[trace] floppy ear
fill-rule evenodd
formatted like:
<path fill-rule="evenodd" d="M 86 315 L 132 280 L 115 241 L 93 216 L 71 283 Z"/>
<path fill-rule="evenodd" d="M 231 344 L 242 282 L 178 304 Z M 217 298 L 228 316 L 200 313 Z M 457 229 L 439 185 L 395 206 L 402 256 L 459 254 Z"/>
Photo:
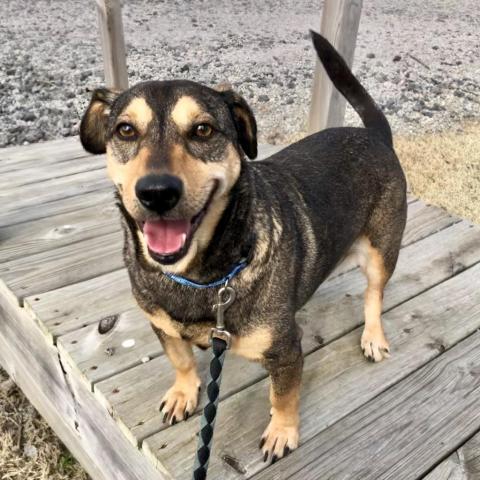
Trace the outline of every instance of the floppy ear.
<path fill-rule="evenodd" d="M 251 159 L 257 158 L 257 127 L 254 115 L 250 107 L 242 96 L 230 89 L 225 85 L 220 85 L 217 89 L 221 93 L 229 107 L 236 127 L 239 143 L 246 155 Z"/>
<path fill-rule="evenodd" d="M 106 149 L 106 136 L 108 125 L 108 121 L 111 105 L 121 92 L 103 88 L 99 88 L 94 91 L 89 105 L 82 119 L 80 126 L 80 138 L 82 145 L 86 151 L 96 154 L 105 153 Z"/>

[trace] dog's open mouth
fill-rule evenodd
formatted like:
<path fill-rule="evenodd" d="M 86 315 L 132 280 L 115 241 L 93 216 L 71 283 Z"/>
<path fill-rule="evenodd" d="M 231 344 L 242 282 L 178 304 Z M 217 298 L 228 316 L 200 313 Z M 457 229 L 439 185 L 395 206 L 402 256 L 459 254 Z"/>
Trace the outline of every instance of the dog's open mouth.
<path fill-rule="evenodd" d="M 216 183 L 203 208 L 194 216 L 190 219 L 165 219 L 147 220 L 139 225 L 142 231 L 151 257 L 160 263 L 165 264 L 172 264 L 178 261 L 187 253 L 194 235 L 206 214 L 211 203 L 218 186 Z"/>

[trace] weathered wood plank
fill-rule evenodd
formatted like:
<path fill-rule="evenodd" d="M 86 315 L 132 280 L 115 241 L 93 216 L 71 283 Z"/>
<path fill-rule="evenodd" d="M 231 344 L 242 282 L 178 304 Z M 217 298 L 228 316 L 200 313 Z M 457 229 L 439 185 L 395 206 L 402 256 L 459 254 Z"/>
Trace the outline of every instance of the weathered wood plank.
<path fill-rule="evenodd" d="M 403 249 L 397 269 L 386 291 L 384 309 L 386 311 L 445 280 L 459 271 L 480 261 L 480 230 L 462 222 Z M 95 390 L 104 400 L 138 440 L 164 428 L 157 410 L 159 401 L 173 380 L 173 373 L 167 358 L 159 357 L 145 365 L 141 365 L 95 385 Z M 308 353 L 358 327 L 363 321 L 363 295 L 365 281 L 360 271 L 356 270 L 326 281 L 296 317 L 304 332 L 302 341 L 304 352 Z M 222 386 L 222 398 L 226 397 L 265 377 L 265 372 L 258 364 L 245 362 L 231 355 L 225 365 Z M 196 356 L 204 379 L 210 358 L 210 352 L 197 352 Z M 142 392 L 142 399 L 139 403 L 138 392 Z M 451 250 L 446 250 L 444 245 L 451 245 Z M 161 378 L 157 372 L 163 372 Z"/>
<path fill-rule="evenodd" d="M 62 365 L 57 350 L 52 345 L 48 345 L 35 323 L 23 310 L 10 304 L 8 298 L 0 293 L 0 362 L 12 378 L 20 387 L 29 399 L 87 471 L 96 480 L 158 480 L 173 478 L 166 472 L 162 473 L 154 468 L 143 455 L 128 442 L 108 413 L 85 387 L 79 383 L 67 366 Z"/>
<path fill-rule="evenodd" d="M 480 428 L 480 411 L 478 407 L 480 400 L 480 333 L 476 332 L 462 342 L 362 408 L 305 444 L 302 449 L 280 465 L 275 465 L 266 472 L 254 478 L 274 480 L 284 478 L 295 480 L 310 478 L 360 478 L 367 480 L 398 479 L 416 479 L 427 471 L 449 452 L 453 445 L 457 445 L 469 437 Z"/>
<path fill-rule="evenodd" d="M 478 433 L 469 440 L 427 475 L 422 479 L 427 480 L 472 480 L 480 478 L 480 433 Z"/>
<path fill-rule="evenodd" d="M 460 462 L 457 452 L 455 452 L 437 467 L 428 475 L 422 478 L 426 480 L 468 480 L 468 477 L 464 474 L 463 467 Z"/>
<path fill-rule="evenodd" d="M 123 266 L 121 250 L 123 239 L 119 231 L 113 233 L 85 240 L 79 242 L 29 256 L 19 258 L 0 264 L 0 280 L 10 291 L 13 297 L 22 303 L 24 297 L 39 294 L 119 269 Z"/>
<path fill-rule="evenodd" d="M 84 240 L 120 230 L 120 224 L 118 210 L 112 200 L 106 203 L 67 213 L 48 217 L 11 226 L 5 227 L 0 230 L 0 263 L 26 256 L 50 250 Z"/>
<path fill-rule="evenodd" d="M 86 153 L 81 145 L 78 136 L 33 144 L 26 146 L 14 146 L 0 149 L 0 173 L 19 170 L 41 164 L 45 165 L 71 159 L 91 155 Z"/>
<path fill-rule="evenodd" d="M 389 432 L 390 437 L 382 436 L 382 429 L 388 423 L 365 425 L 368 432 L 361 438 L 361 428 L 353 432 L 348 429 L 362 422 L 366 411 L 375 412 L 383 407 L 360 407 L 475 331 L 480 325 L 480 291 L 478 284 L 480 265 L 477 265 L 388 312 L 384 317 L 387 335 L 391 338 L 393 358 L 378 364 L 368 364 L 359 349 L 360 328 L 308 356 L 304 368 L 301 408 L 301 435 L 303 446 L 280 464 L 269 468 L 259 478 L 278 479 L 293 478 L 296 471 L 312 462 L 321 467 L 321 474 L 303 472 L 303 478 L 384 478 L 379 476 L 365 476 L 355 465 L 382 463 L 382 458 L 377 459 L 373 452 L 383 448 L 397 453 L 400 449 L 397 439 L 398 431 L 393 427 Z M 266 467 L 258 449 L 258 441 L 268 422 L 268 383 L 266 379 L 221 402 L 217 421 L 213 455 L 210 461 L 210 474 L 212 478 L 232 479 L 249 478 Z M 168 468 L 174 465 L 178 480 L 189 478 L 196 443 L 197 419 L 171 427 L 145 440 L 143 446 L 153 459 L 157 458 Z M 347 420 L 340 429 L 334 426 L 335 434 L 328 434 L 328 441 L 319 443 L 320 433 L 354 411 L 355 422 Z M 350 476 L 332 474 L 323 466 L 324 462 L 331 468 L 353 468 Z M 469 371 L 477 371 L 480 366 L 466 370 L 463 383 L 479 385 L 477 376 L 470 376 Z M 412 418 L 418 418 L 414 408 L 403 411 L 403 421 L 407 425 Z M 419 431 L 409 431 L 408 441 L 417 441 L 423 434 L 421 425 Z M 322 456 L 322 461 L 316 461 L 323 446 L 334 461 Z M 463 346 L 441 364 L 447 364 L 463 352 Z M 358 452 L 358 444 L 362 445 L 362 457 L 349 457 L 347 452 Z M 389 478 L 411 478 L 402 472 Z M 230 468 L 228 459 L 235 459 L 236 469 Z M 440 397 L 438 403 L 446 404 L 449 399 Z M 478 350 L 479 334 L 474 346 Z M 471 392 L 478 402 L 478 393 Z M 349 446 L 348 450 L 342 446 L 346 441 Z M 367 450 L 369 441 L 374 447 Z M 389 439 L 395 442 L 394 449 Z M 344 432 L 355 437 L 351 439 Z"/>
<path fill-rule="evenodd" d="M 0 188 L 4 189 L 9 189 L 21 187 L 28 185 L 33 185 L 45 181 L 93 170 L 103 170 L 106 177 L 105 164 L 105 157 L 103 156 L 94 156 L 84 157 L 47 165 L 40 163 L 34 166 L 17 170 L 17 171 L 0 174 Z"/>
<path fill-rule="evenodd" d="M 402 240 L 402 246 L 406 246 L 441 230 L 462 220 L 458 216 L 449 213 L 443 209 L 432 205 L 428 205 L 421 201 L 416 201 L 408 204 L 408 220 Z"/>
<path fill-rule="evenodd" d="M 330 42 L 342 56 L 348 65 L 352 66 L 363 0 L 325 0 L 323 7 L 320 31 Z M 320 62 L 316 58 L 316 64 L 308 128 L 309 133 L 317 132 L 326 128 L 343 126 L 346 104 L 346 100 L 334 87 Z"/>
<path fill-rule="evenodd" d="M 102 327 L 107 321 L 95 323 L 60 337 L 57 343 L 58 348 L 63 358 L 67 359 L 72 366 L 78 370 L 79 377 L 91 388 L 92 382 L 97 382 L 128 369 L 136 365 L 144 364 L 163 353 L 161 345 L 153 331 L 148 320 L 140 309 L 135 308 L 117 315 L 110 315 L 109 320 L 116 325 L 107 332 L 103 333 Z"/>
<path fill-rule="evenodd" d="M 46 333 L 53 338 L 81 328 L 85 325 L 96 323 L 101 319 L 108 316 L 120 314 L 135 307 L 135 302 L 131 294 L 131 290 L 126 269 L 122 269 L 81 282 L 25 299 L 24 305 L 35 317 Z"/>
<path fill-rule="evenodd" d="M 92 206 L 105 205 L 113 203 L 112 187 L 106 187 L 98 190 L 66 198 L 60 198 L 47 203 L 16 208 L 12 205 L 9 211 L 5 210 L 0 211 L 0 228 L 3 228 L 44 218 L 51 216 L 69 213 Z"/>
<path fill-rule="evenodd" d="M 70 197 L 110 187 L 110 182 L 107 178 L 103 169 L 99 169 L 41 182 L 21 188 L 7 188 L 0 190 L 0 200 L 3 212 L 28 208 L 42 208 L 43 204 L 56 200 Z"/>

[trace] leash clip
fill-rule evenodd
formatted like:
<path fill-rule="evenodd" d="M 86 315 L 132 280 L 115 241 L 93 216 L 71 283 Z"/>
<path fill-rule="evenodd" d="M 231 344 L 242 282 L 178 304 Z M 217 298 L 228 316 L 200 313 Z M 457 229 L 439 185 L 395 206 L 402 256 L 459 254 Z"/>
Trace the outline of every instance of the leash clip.
<path fill-rule="evenodd" d="M 225 329 L 224 314 L 228 307 L 234 302 L 236 295 L 235 291 L 232 287 L 228 286 L 228 280 L 223 287 L 218 290 L 218 303 L 213 306 L 213 310 L 216 311 L 216 327 L 212 328 L 210 334 L 210 345 L 213 338 L 218 338 L 226 342 L 226 349 L 229 349 L 231 345 L 231 334 Z"/>

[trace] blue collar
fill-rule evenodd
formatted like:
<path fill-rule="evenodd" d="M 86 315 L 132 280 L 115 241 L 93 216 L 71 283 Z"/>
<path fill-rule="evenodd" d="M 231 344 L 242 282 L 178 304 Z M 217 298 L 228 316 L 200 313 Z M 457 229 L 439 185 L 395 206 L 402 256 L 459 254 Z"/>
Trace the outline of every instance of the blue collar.
<path fill-rule="evenodd" d="M 233 278 L 244 269 L 247 265 L 247 260 L 242 260 L 237 264 L 236 264 L 230 272 L 224 277 L 220 279 L 206 284 L 198 283 L 181 276 L 167 272 L 163 272 L 167 277 L 179 284 L 190 287 L 198 289 L 215 288 L 224 285 Z"/>

